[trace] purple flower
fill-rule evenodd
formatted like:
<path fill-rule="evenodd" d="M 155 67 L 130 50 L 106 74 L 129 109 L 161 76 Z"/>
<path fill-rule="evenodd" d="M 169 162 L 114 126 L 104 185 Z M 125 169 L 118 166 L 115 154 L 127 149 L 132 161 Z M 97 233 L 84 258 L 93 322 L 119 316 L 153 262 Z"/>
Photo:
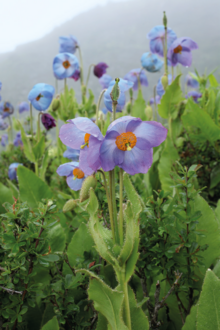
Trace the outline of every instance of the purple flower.
<path fill-rule="evenodd" d="M 159 104 L 161 99 L 162 98 L 158 95 L 157 94 L 155 100 L 157 105 L 158 104 Z M 154 103 L 154 98 L 151 98 L 150 101 L 150 105 L 153 105 Z"/>
<path fill-rule="evenodd" d="M 125 91 L 126 91 L 133 87 L 133 82 L 130 82 L 126 80 L 120 78 L 119 84 L 120 93 L 119 97 L 117 101 L 116 112 L 121 112 L 125 105 L 126 101 L 125 95 Z M 112 112 L 112 100 L 110 95 L 113 87 L 115 83 L 115 80 L 112 80 L 110 83 L 108 88 L 106 92 L 105 90 L 104 97 L 104 103 L 108 111 Z"/>
<path fill-rule="evenodd" d="M 23 165 L 24 164 L 17 163 L 13 163 L 9 166 L 8 175 L 8 176 L 10 180 L 15 180 L 13 179 L 17 180 L 17 168 L 19 165 Z"/>
<path fill-rule="evenodd" d="M 163 97 L 161 96 L 165 93 L 161 80 L 161 78 L 160 78 L 156 87 L 157 94 L 161 97 Z M 170 85 L 172 81 L 172 76 L 170 73 L 168 76 L 168 85 Z"/>
<path fill-rule="evenodd" d="M 16 136 L 13 142 L 14 146 L 18 147 L 19 146 L 23 146 L 23 143 L 21 137 L 21 132 L 18 132 L 16 135 Z"/>
<path fill-rule="evenodd" d="M 80 77 L 80 69 L 79 69 L 75 70 L 75 71 L 73 75 L 68 78 L 70 78 L 75 79 L 73 80 L 78 81 Z"/>
<path fill-rule="evenodd" d="M 2 116 L 2 120 L 3 119 L 10 116 L 12 113 L 13 115 L 14 109 L 14 108 L 11 104 L 10 102 L 1 102 L 0 105 L 0 115 Z"/>
<path fill-rule="evenodd" d="M 198 88 L 199 86 L 199 82 L 195 79 L 189 74 L 187 74 L 185 78 L 185 79 L 187 86 L 191 87 L 192 88 Z"/>
<path fill-rule="evenodd" d="M 67 147 L 67 150 L 63 153 L 63 157 L 70 159 L 73 161 L 79 161 L 79 158 L 80 150 L 69 148 L 71 147 Z"/>
<path fill-rule="evenodd" d="M 99 79 L 99 81 L 103 89 L 107 89 L 108 88 L 111 81 L 112 81 L 112 77 L 106 74 L 102 74 L 104 75 Z"/>
<path fill-rule="evenodd" d="M 71 148 L 80 150 L 79 161 L 79 165 L 81 170 L 87 175 L 89 175 L 96 171 L 100 168 L 100 164 L 99 151 L 100 145 L 103 139 L 103 136 L 100 131 L 97 125 L 87 118 L 79 117 L 71 120 L 68 120 L 68 124 L 63 125 L 60 130 L 59 136 L 62 142 L 67 146 Z"/>
<path fill-rule="evenodd" d="M 158 56 L 149 52 L 147 52 L 142 55 L 141 60 L 142 67 L 146 69 L 147 71 L 151 72 L 155 72 L 159 71 L 162 67 L 164 62 L 157 57 Z"/>
<path fill-rule="evenodd" d="M 26 112 L 30 110 L 30 107 L 28 102 L 21 102 L 18 107 L 18 110 L 20 114 L 24 112 Z"/>
<path fill-rule="evenodd" d="M 30 92 L 28 96 L 28 100 L 31 102 L 35 109 L 39 111 L 43 111 L 47 109 L 50 105 L 52 101 L 55 90 L 53 86 L 43 83 L 37 83 Z"/>
<path fill-rule="evenodd" d="M 75 53 L 77 48 L 79 45 L 78 40 L 73 36 L 71 35 L 68 37 L 63 36 L 59 37 L 59 42 L 60 46 L 59 51 L 61 53 L 70 53 L 74 54 Z"/>
<path fill-rule="evenodd" d="M 79 63 L 79 62 L 76 56 L 70 53 L 64 52 L 66 53 L 61 53 L 57 55 L 56 56 L 53 61 L 53 68 L 54 74 L 57 79 L 61 79 L 68 78 L 74 75 L 76 70 L 78 71 L 80 70 Z"/>
<path fill-rule="evenodd" d="M 81 189 L 83 181 L 84 181 L 87 176 L 82 170 L 79 165 L 79 162 L 68 162 L 70 163 L 66 163 L 59 166 L 57 170 L 57 174 L 60 176 L 66 176 L 66 181 L 68 185 L 72 190 L 77 191 Z"/>
<path fill-rule="evenodd" d="M 8 134 L 3 134 L 1 137 L 1 144 L 4 148 L 8 143 Z"/>
<path fill-rule="evenodd" d="M 0 130 L 4 130 L 8 128 L 8 124 L 5 122 L 4 121 L 2 116 L 0 116 Z"/>
<path fill-rule="evenodd" d="M 106 72 L 106 68 L 107 70 L 108 66 L 106 63 L 102 62 L 98 63 L 98 64 L 94 66 L 93 72 L 96 77 L 101 78 Z"/>
<path fill-rule="evenodd" d="M 124 76 L 124 79 L 128 81 L 133 82 L 133 89 L 135 92 L 138 88 L 138 76 L 140 80 L 140 84 L 144 86 L 148 86 L 148 81 L 146 76 L 142 69 L 134 69 L 132 70 Z"/>
<path fill-rule="evenodd" d="M 184 66 L 188 67 L 191 65 L 192 61 L 192 57 L 191 50 L 198 49 L 198 45 L 192 39 L 185 37 L 181 38 L 179 38 L 174 41 L 168 50 L 167 56 L 170 61 L 172 65 L 172 66 L 176 66 L 179 63 L 183 65 Z"/>
<path fill-rule="evenodd" d="M 198 103 L 198 99 L 202 97 L 202 94 L 196 91 L 189 91 L 185 97 L 188 99 L 188 98 L 192 97 L 195 103 Z"/>
<path fill-rule="evenodd" d="M 41 116 L 41 121 L 44 126 L 47 129 L 45 130 L 50 130 L 51 128 L 56 127 L 56 121 L 51 115 L 47 113 L 43 113 Z"/>
<path fill-rule="evenodd" d="M 149 33 L 147 36 L 150 40 L 150 49 L 152 53 L 155 53 L 161 56 L 163 56 L 163 46 L 165 35 L 165 30 L 163 25 L 159 25 L 159 26 L 154 27 Z M 168 28 L 167 29 L 167 49 L 168 49 L 177 37 L 175 33 L 172 29 Z"/>
<path fill-rule="evenodd" d="M 104 171 L 110 171 L 117 165 L 129 174 L 133 175 L 139 173 L 147 173 L 152 164 L 153 158 L 153 147 L 159 146 L 166 138 L 167 134 L 167 129 L 163 127 L 160 123 L 152 121 L 142 121 L 141 119 L 130 116 L 126 116 L 118 119 L 111 123 L 107 131 L 106 136 L 103 141 L 100 148 L 100 152 L 101 166 Z"/>

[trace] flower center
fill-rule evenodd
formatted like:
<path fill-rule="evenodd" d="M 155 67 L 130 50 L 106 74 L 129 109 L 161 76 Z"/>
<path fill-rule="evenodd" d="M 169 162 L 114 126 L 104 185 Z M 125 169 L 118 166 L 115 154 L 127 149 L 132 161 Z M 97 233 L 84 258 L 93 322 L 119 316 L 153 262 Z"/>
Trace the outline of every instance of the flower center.
<path fill-rule="evenodd" d="M 37 101 L 41 100 L 39 99 L 43 97 L 43 95 L 41 94 L 39 94 L 36 98 Z"/>
<path fill-rule="evenodd" d="M 67 60 L 62 63 L 64 68 L 67 69 L 71 66 L 70 62 Z"/>
<path fill-rule="evenodd" d="M 5 107 L 3 111 L 6 112 L 10 112 L 10 109 L 7 107 Z"/>
<path fill-rule="evenodd" d="M 84 137 L 85 144 L 81 146 L 81 150 L 82 149 L 87 146 L 88 148 L 89 146 L 89 139 L 91 134 L 87 133 L 86 133 Z"/>
<path fill-rule="evenodd" d="M 84 178 L 84 172 L 78 168 L 76 168 L 73 170 L 74 180 L 76 179 L 80 179 Z"/>
<path fill-rule="evenodd" d="M 117 137 L 115 142 L 117 146 L 120 150 L 127 151 L 129 151 L 136 145 L 137 139 L 134 133 L 130 132 L 126 132 L 128 133 L 123 133 L 118 136 Z"/>
<path fill-rule="evenodd" d="M 183 46 L 179 45 L 177 47 L 173 49 L 174 53 L 176 54 L 181 53 L 182 49 L 182 47 Z"/>

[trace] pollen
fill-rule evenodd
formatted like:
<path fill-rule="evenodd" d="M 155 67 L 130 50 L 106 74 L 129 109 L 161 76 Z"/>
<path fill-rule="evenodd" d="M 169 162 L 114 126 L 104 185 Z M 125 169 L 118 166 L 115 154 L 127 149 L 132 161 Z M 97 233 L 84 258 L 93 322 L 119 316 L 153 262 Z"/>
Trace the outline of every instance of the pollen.
<path fill-rule="evenodd" d="M 42 93 L 41 95 L 40 93 L 36 98 L 37 101 L 39 101 L 41 97 L 43 97 Z"/>
<path fill-rule="evenodd" d="M 91 134 L 87 133 L 86 132 L 84 139 L 86 145 L 87 143 L 88 148 L 89 146 L 89 139 Z"/>
<path fill-rule="evenodd" d="M 182 47 L 183 46 L 179 45 L 177 47 L 173 49 L 174 53 L 177 54 L 182 52 Z"/>
<path fill-rule="evenodd" d="M 119 149 L 125 151 L 129 151 L 136 145 L 137 139 L 134 133 L 130 132 L 125 132 L 127 133 L 123 133 L 118 136 L 117 137 L 115 142 L 118 148 Z"/>
<path fill-rule="evenodd" d="M 84 172 L 78 168 L 76 168 L 73 170 L 73 174 L 75 178 L 74 179 L 77 178 L 77 179 L 81 179 L 84 178 Z"/>
<path fill-rule="evenodd" d="M 10 112 L 10 109 L 7 107 L 5 107 L 3 111 L 6 112 Z"/>
<path fill-rule="evenodd" d="M 69 61 L 67 60 L 62 63 L 62 64 L 65 69 L 68 69 L 71 65 Z"/>

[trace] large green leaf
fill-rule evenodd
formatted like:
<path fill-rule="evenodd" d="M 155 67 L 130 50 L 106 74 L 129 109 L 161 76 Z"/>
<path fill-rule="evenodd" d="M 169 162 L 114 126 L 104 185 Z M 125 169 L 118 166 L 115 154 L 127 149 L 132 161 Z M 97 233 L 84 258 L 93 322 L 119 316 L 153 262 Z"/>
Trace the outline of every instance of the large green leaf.
<path fill-rule="evenodd" d="M 21 137 L 23 144 L 24 151 L 25 155 L 29 161 L 34 162 L 35 162 L 35 158 L 30 141 L 27 137 L 23 127 L 21 123 L 18 121 L 19 122 L 19 126 L 21 131 Z"/>
<path fill-rule="evenodd" d="M 134 103 L 132 107 L 132 115 L 139 118 L 143 120 L 146 120 L 145 107 L 146 109 L 146 103 L 143 97 L 142 93 L 143 92 L 139 89 L 138 93 L 137 98 Z"/>
<path fill-rule="evenodd" d="M 193 306 L 190 311 L 190 313 L 187 317 L 184 325 L 182 329 L 183 330 L 197 330 L 196 326 L 197 312 L 197 306 Z"/>
<path fill-rule="evenodd" d="M 33 148 L 33 150 L 32 148 L 35 157 L 35 161 L 39 160 L 43 155 L 45 151 L 45 138 L 43 135 L 40 139 L 40 140 Z"/>
<path fill-rule="evenodd" d="M 159 115 L 163 118 L 169 118 L 169 117 L 176 109 L 177 104 L 182 100 L 182 92 L 180 86 L 180 79 L 181 75 L 178 75 L 172 83 L 168 86 L 167 87 L 165 92 L 161 99 L 159 106 L 158 104 L 158 109 Z"/>
<path fill-rule="evenodd" d="M 197 104 L 193 101 L 189 99 L 186 106 L 187 112 L 185 111 L 184 115 L 181 117 L 184 125 L 186 128 L 190 126 L 194 126 L 200 129 L 202 134 L 206 139 L 212 143 L 220 139 L 220 129 L 214 122 L 208 113 L 201 109 L 198 104 Z"/>
<path fill-rule="evenodd" d="M 135 225 L 133 219 L 133 215 L 131 207 L 130 202 L 129 202 L 125 211 L 125 212 L 126 231 L 124 244 L 123 246 L 120 253 L 119 260 L 122 265 L 126 262 L 130 255 L 131 255 L 134 243 L 135 238 L 135 234 L 134 229 Z"/>
<path fill-rule="evenodd" d="M 17 170 L 18 180 L 19 183 L 20 197 L 22 201 L 27 201 L 28 205 L 33 208 L 37 207 L 39 202 L 43 199 L 52 198 L 53 195 L 50 189 L 45 182 L 44 182 L 39 178 L 31 171 L 25 167 L 23 166 L 19 166 Z"/>
<path fill-rule="evenodd" d="M 52 253 L 55 252 L 59 251 L 63 251 L 65 247 L 66 240 L 66 236 L 64 232 L 64 230 L 60 224 L 56 224 L 52 229 L 51 227 L 47 235 L 47 239 L 49 244 L 51 248 Z"/>
<path fill-rule="evenodd" d="M 13 201 L 13 196 L 11 190 L 5 186 L 1 183 L 0 184 L 0 213 L 5 213 L 6 211 L 4 207 L 1 205 L 6 202 L 13 204 L 14 200 Z"/>
<path fill-rule="evenodd" d="M 10 189 L 14 198 L 18 199 L 19 194 L 19 190 L 17 188 L 11 181 L 12 180 L 7 179 L 7 182 Z"/>
<path fill-rule="evenodd" d="M 210 181 L 210 189 L 214 188 L 215 187 L 219 184 L 220 180 L 220 165 L 218 165 L 214 167 L 211 172 L 210 179 L 211 183 Z"/>
<path fill-rule="evenodd" d="M 133 291 L 129 286 L 128 288 L 129 302 L 130 308 L 131 320 L 132 330 L 148 330 L 149 328 L 149 322 L 147 317 L 144 313 L 141 307 L 139 307 L 135 297 L 135 295 Z"/>
<path fill-rule="evenodd" d="M 54 316 L 51 320 L 46 323 L 42 328 L 42 330 L 59 330 L 59 326 L 56 316 Z"/>
<path fill-rule="evenodd" d="M 98 317 L 98 321 L 97 325 L 96 330 L 108 330 L 108 323 L 106 318 L 100 313 L 99 313 Z"/>
<path fill-rule="evenodd" d="M 198 304 L 197 322 L 197 326 L 196 330 L 202 330 L 207 329 L 220 330 L 220 293 L 219 295 L 220 289 L 220 281 L 212 271 L 209 268 L 206 273 L 202 290 Z"/>
<path fill-rule="evenodd" d="M 140 198 L 132 184 L 130 179 L 127 173 L 124 173 L 123 184 L 124 182 L 124 187 L 128 197 L 128 199 L 131 203 L 131 206 L 134 218 L 136 220 L 138 219 L 139 215 L 142 210 L 141 201 L 140 203 Z"/>

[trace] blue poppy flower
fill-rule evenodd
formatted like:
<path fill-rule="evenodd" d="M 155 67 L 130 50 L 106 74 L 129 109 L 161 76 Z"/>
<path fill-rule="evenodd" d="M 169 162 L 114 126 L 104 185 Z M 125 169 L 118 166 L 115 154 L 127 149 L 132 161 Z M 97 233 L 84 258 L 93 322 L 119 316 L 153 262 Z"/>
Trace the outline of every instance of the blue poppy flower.
<path fill-rule="evenodd" d="M 66 53 L 61 53 L 55 56 L 53 63 L 53 68 L 54 74 L 56 78 L 61 79 L 67 78 L 73 76 L 76 70 L 79 71 L 80 69 L 79 62 L 76 56 L 70 53 L 68 53 L 64 52 Z"/>
<path fill-rule="evenodd" d="M 68 162 L 70 163 L 66 163 L 59 166 L 57 170 L 57 174 L 60 176 L 66 176 L 66 181 L 68 185 L 72 190 L 77 191 L 81 189 L 83 181 L 84 181 L 87 176 L 79 167 L 79 162 Z"/>
<path fill-rule="evenodd" d="M 165 93 L 161 80 L 161 78 L 160 78 L 156 87 L 157 94 L 161 97 L 163 97 L 161 96 Z M 170 85 L 172 81 L 172 76 L 170 73 L 168 76 L 168 85 Z"/>
<path fill-rule="evenodd" d="M 140 83 L 140 84 L 144 86 L 148 86 L 148 81 L 146 76 L 142 69 L 134 69 L 130 71 L 124 76 L 125 81 L 126 80 L 134 83 L 133 88 L 133 89 L 135 92 L 138 88 L 138 77 L 139 75 Z"/>
<path fill-rule="evenodd" d="M 1 144 L 4 148 L 8 143 L 8 134 L 3 134 L 1 137 Z"/>
<path fill-rule="evenodd" d="M 126 101 L 125 95 L 125 91 L 126 91 L 133 87 L 134 83 L 120 78 L 119 85 L 120 94 L 118 99 L 117 101 L 116 112 L 121 112 L 125 105 Z M 108 88 L 106 92 L 105 90 L 104 97 L 104 103 L 108 111 L 112 112 L 112 100 L 110 95 L 112 91 L 112 89 L 115 83 L 115 80 L 112 80 L 110 83 Z"/>
<path fill-rule="evenodd" d="M 23 165 L 24 164 L 17 163 L 13 163 L 11 164 L 10 164 L 8 172 L 8 176 L 10 180 L 14 180 L 15 178 L 17 181 L 17 169 L 19 165 Z"/>
<path fill-rule="evenodd" d="M 149 52 L 147 52 L 142 55 L 141 60 L 142 67 L 146 69 L 147 71 L 151 72 L 155 72 L 159 71 L 162 67 L 164 62 L 157 57 L 158 56 Z"/>
<path fill-rule="evenodd" d="M 108 88 L 111 81 L 112 81 L 112 77 L 106 74 L 104 74 L 99 80 L 100 83 L 103 89 L 107 89 Z"/>
<path fill-rule="evenodd" d="M 187 86 L 191 87 L 192 88 L 198 88 L 199 86 L 199 82 L 195 79 L 189 74 L 187 74 L 185 78 L 185 79 Z"/>
<path fill-rule="evenodd" d="M 55 90 L 53 86 L 43 83 L 37 83 L 30 92 L 28 96 L 28 99 L 32 104 L 36 110 L 43 111 L 47 109 L 50 105 L 53 98 L 53 96 L 55 92 Z"/>
<path fill-rule="evenodd" d="M 2 116 L 0 116 L 0 130 L 4 130 L 8 128 L 8 124 L 5 122 L 4 121 Z"/>
<path fill-rule="evenodd" d="M 19 114 L 24 113 L 22 112 L 26 112 L 30 110 L 30 107 L 28 102 L 21 102 L 18 107 Z"/>
<path fill-rule="evenodd" d="M 186 37 L 182 37 L 177 39 L 173 42 L 168 50 L 167 57 L 170 61 L 172 65 L 172 66 L 176 66 L 179 63 L 186 67 L 190 66 L 192 62 L 192 55 L 191 50 L 198 49 L 198 46 L 196 42 L 195 42 L 190 38 Z"/>
<path fill-rule="evenodd" d="M 14 146 L 18 147 L 19 146 L 23 146 L 23 143 L 21 137 L 21 132 L 18 132 L 16 135 L 16 136 L 13 142 Z"/>
<path fill-rule="evenodd" d="M 67 150 L 63 153 L 63 157 L 70 159 L 73 161 L 79 161 L 79 158 L 80 150 L 74 149 L 67 146 Z"/>
<path fill-rule="evenodd" d="M 192 97 L 195 103 L 198 103 L 198 99 L 202 97 L 202 94 L 200 92 L 196 91 L 190 91 L 190 93 L 189 91 L 185 97 L 187 98 L 187 99 L 191 97 Z"/>
<path fill-rule="evenodd" d="M 106 72 L 106 68 L 107 70 L 108 66 L 106 63 L 102 62 L 98 63 L 98 64 L 94 66 L 93 72 L 96 77 L 101 78 Z"/>
<path fill-rule="evenodd" d="M 75 53 L 77 48 L 79 45 L 78 40 L 73 36 L 71 35 L 68 37 L 63 36 L 59 37 L 59 42 L 60 46 L 59 51 L 61 53 L 70 53 L 74 54 Z"/>
<path fill-rule="evenodd" d="M 150 49 L 152 53 L 155 53 L 163 57 L 163 46 L 165 35 L 165 30 L 164 25 L 160 25 L 155 27 L 149 32 L 149 33 L 147 36 L 150 41 Z M 167 29 L 167 49 L 169 49 L 169 48 L 174 41 L 175 39 L 176 41 L 177 37 L 175 33 L 172 29 L 168 28 Z"/>
<path fill-rule="evenodd" d="M 10 116 L 12 113 L 13 115 L 14 109 L 14 108 L 11 104 L 10 102 L 1 102 L 0 105 L 0 115 L 1 115 L 3 119 Z"/>

